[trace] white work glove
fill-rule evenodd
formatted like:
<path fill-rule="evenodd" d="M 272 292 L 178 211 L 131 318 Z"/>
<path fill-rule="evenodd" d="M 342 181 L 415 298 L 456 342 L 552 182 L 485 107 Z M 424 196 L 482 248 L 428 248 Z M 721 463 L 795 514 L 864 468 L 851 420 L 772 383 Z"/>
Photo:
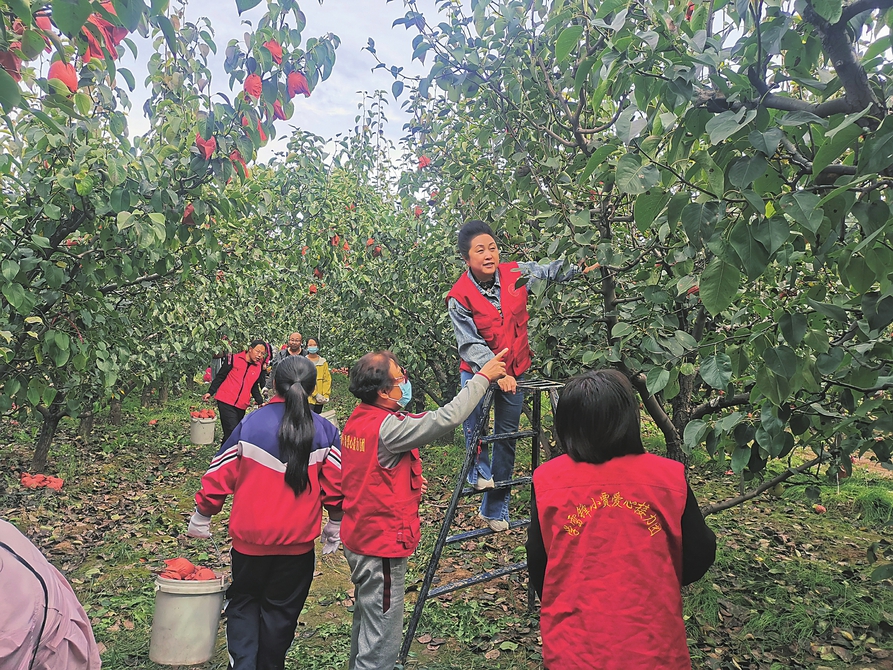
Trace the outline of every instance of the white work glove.
<path fill-rule="evenodd" d="M 321 394 L 317 394 L 315 397 L 316 402 L 319 404 L 323 404 L 327 402 L 329 400 L 327 396 Z"/>
<path fill-rule="evenodd" d="M 189 522 L 187 533 L 187 536 L 206 539 L 211 537 L 210 528 L 211 518 L 202 514 L 196 509 Z"/>
<path fill-rule="evenodd" d="M 336 521 L 329 519 L 323 529 L 321 536 L 321 541 L 323 545 L 323 555 L 333 553 L 338 549 L 340 542 L 340 532 L 341 520 Z"/>

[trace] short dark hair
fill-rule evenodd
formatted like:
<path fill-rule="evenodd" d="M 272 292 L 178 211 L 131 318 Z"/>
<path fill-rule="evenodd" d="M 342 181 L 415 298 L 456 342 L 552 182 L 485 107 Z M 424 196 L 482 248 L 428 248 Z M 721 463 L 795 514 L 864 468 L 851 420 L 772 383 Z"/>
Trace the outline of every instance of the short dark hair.
<path fill-rule="evenodd" d="M 468 260 L 471 243 L 474 238 L 483 234 L 489 235 L 495 239 L 495 234 L 488 224 L 479 220 L 469 220 L 460 229 L 458 235 L 458 249 L 463 259 Z"/>
<path fill-rule="evenodd" d="M 390 366 L 391 360 L 400 366 L 396 356 L 390 351 L 384 350 L 365 354 L 351 369 L 349 375 L 349 391 L 362 402 L 373 404 L 378 397 L 378 391 L 391 389 L 395 383 L 391 377 Z"/>
<path fill-rule="evenodd" d="M 592 371 L 576 376 L 567 382 L 561 392 L 555 414 L 554 423 L 558 441 L 572 459 L 579 462 L 603 463 L 619 456 L 646 453 L 641 438 L 640 409 L 631 383 L 623 373 L 613 369 Z"/>
<path fill-rule="evenodd" d="M 264 340 L 260 339 L 254 339 L 256 340 L 252 340 L 248 347 L 248 350 L 254 349 L 257 346 L 261 345 L 266 347 L 268 345 L 267 344 Z"/>

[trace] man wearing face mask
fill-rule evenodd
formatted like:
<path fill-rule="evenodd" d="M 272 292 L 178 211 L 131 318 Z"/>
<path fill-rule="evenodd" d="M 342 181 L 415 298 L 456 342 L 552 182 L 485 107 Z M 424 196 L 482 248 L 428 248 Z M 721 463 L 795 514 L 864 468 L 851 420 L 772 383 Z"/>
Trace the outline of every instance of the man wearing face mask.
<path fill-rule="evenodd" d="M 419 447 L 435 440 L 459 426 L 481 400 L 490 384 L 505 375 L 504 349 L 482 366 L 453 400 L 435 411 L 413 414 L 401 411 L 413 397 L 411 383 L 392 352 L 383 351 L 366 354 L 350 371 L 350 391 L 361 401 L 345 424 L 341 439 L 343 510 L 344 514 L 340 534 L 355 590 L 356 601 L 352 624 L 349 670 L 377 670 L 394 668 L 402 635 L 404 591 L 407 560 L 420 541 L 419 501 L 425 489 Z"/>

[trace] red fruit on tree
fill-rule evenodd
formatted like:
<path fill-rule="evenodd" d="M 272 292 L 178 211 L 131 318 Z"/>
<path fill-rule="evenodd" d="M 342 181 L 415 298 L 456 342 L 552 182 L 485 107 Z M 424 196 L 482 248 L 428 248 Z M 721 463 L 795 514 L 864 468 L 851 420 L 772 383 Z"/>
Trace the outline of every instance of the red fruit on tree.
<path fill-rule="evenodd" d="M 24 34 L 25 30 L 25 26 L 20 19 L 16 18 L 13 22 L 12 27 L 12 32 L 20 36 Z"/>
<path fill-rule="evenodd" d="M 423 169 L 427 167 L 431 164 L 431 159 L 424 155 L 419 158 L 418 165 L 419 169 Z"/>
<path fill-rule="evenodd" d="M 274 118 L 281 120 L 287 120 L 287 117 L 283 109 L 281 102 L 277 99 L 273 104 L 273 112 Z"/>
<path fill-rule="evenodd" d="M 22 60 L 11 49 L 22 47 L 19 42 L 14 42 L 10 44 L 10 51 L 0 50 L 0 68 L 6 72 L 17 82 L 22 81 L 21 70 Z"/>
<path fill-rule="evenodd" d="M 423 215 L 423 210 L 420 206 L 416 205 L 413 212 L 415 217 L 415 218 L 419 218 Z"/>
<path fill-rule="evenodd" d="M 317 279 L 321 279 L 323 276 L 322 272 L 318 267 L 314 269 L 313 274 Z"/>
<path fill-rule="evenodd" d="M 367 239 L 366 246 L 372 246 L 374 243 L 375 242 L 373 238 L 372 239 L 371 237 Z"/>
<path fill-rule="evenodd" d="M 307 246 L 303 246 L 301 252 L 302 256 L 306 255 L 309 249 L 309 247 Z"/>
<path fill-rule="evenodd" d="M 306 76 L 302 73 L 297 71 L 292 71 L 287 78 L 287 92 L 290 99 L 299 93 L 304 94 L 307 98 L 311 94 Z"/>
<path fill-rule="evenodd" d="M 255 74 L 251 74 L 246 77 L 243 85 L 243 89 L 246 94 L 256 99 L 259 99 L 262 93 L 262 81 L 259 75 Z"/>
<path fill-rule="evenodd" d="M 372 253 L 373 257 L 380 257 L 382 252 L 382 248 L 379 246 L 375 246 Z"/>
<path fill-rule="evenodd" d="M 340 239 L 339 235 L 335 234 L 331 239 L 331 242 L 332 246 L 337 246 L 339 243 Z"/>
<path fill-rule="evenodd" d="M 69 89 L 73 93 L 77 91 L 78 87 L 78 79 L 77 74 L 73 65 L 69 63 L 57 60 L 51 64 L 48 74 L 47 79 L 51 80 L 55 79 L 59 81 Z"/>
<path fill-rule="evenodd" d="M 317 287 L 315 284 L 311 284 L 309 287 L 309 293 L 312 294 L 316 294 L 317 292 Z"/>
<path fill-rule="evenodd" d="M 217 147 L 216 139 L 212 135 L 208 140 L 204 140 L 198 132 L 196 138 L 196 145 L 198 148 L 200 153 L 206 161 L 210 159 Z"/>
<path fill-rule="evenodd" d="M 185 207 L 182 222 L 185 225 L 194 225 L 193 217 L 194 211 L 194 206 L 190 203 Z"/>
<path fill-rule="evenodd" d="M 273 59 L 277 64 L 281 64 L 283 56 L 283 52 L 281 46 L 276 40 L 272 39 L 262 44 L 262 46 L 268 50 L 271 54 Z"/>
<path fill-rule="evenodd" d="M 350 247 L 348 243 L 346 242 L 345 242 L 342 248 L 344 249 L 342 250 L 349 251 L 350 249 Z"/>

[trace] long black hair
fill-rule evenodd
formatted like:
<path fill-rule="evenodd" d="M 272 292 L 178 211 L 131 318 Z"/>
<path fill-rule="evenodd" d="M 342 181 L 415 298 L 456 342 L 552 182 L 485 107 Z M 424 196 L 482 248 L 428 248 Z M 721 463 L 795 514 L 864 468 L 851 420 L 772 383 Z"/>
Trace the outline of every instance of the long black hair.
<path fill-rule="evenodd" d="M 285 481 L 299 496 L 309 485 L 308 467 L 310 454 L 315 434 L 314 415 L 308 405 L 308 397 L 316 385 L 316 366 L 304 356 L 288 356 L 278 364 L 274 373 L 274 387 L 277 394 L 285 399 L 285 410 L 278 434 L 280 460 L 286 464 Z"/>

